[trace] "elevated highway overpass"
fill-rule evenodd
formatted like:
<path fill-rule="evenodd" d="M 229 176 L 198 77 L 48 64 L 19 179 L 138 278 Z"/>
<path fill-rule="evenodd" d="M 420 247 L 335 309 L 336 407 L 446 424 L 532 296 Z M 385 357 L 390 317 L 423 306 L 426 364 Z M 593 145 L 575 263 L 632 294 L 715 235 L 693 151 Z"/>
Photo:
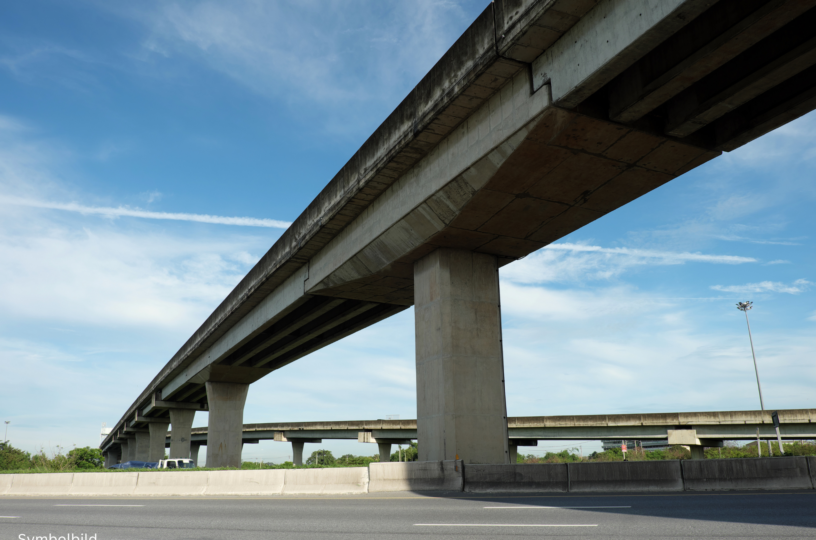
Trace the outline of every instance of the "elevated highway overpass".
<path fill-rule="evenodd" d="M 519 446 L 536 446 L 539 440 L 553 441 L 594 440 L 659 440 L 671 444 L 682 444 L 690 446 L 693 454 L 700 455 L 704 447 L 721 446 L 724 440 L 737 440 L 776 439 L 776 433 L 771 413 L 759 411 L 716 411 L 708 412 L 512 417 L 508 417 L 508 443 L 513 460 Z M 356 440 L 363 443 L 378 443 L 381 461 L 390 461 L 392 444 L 405 444 L 418 439 L 417 421 L 412 419 L 398 420 L 377 420 L 298 422 L 244 424 L 242 428 L 242 443 L 250 444 L 265 440 L 292 443 L 293 463 L 302 464 L 304 443 L 320 443 L 324 440 Z M 778 410 L 781 438 L 787 440 L 816 439 L 816 409 Z M 208 427 L 192 428 L 190 435 L 191 447 L 191 456 L 197 463 L 200 446 L 207 446 Z M 172 433 L 166 437 L 165 447 L 171 444 Z M 135 455 L 124 455 L 121 460 L 136 459 Z"/>
<path fill-rule="evenodd" d="M 509 458 L 497 269 L 558 239 L 704 163 L 812 110 L 816 105 L 816 0 L 497 0 L 492 2 L 129 406 L 101 446 L 107 453 L 132 445 L 148 460 L 162 452 L 169 423 L 174 424 L 171 456 L 188 454 L 193 412 L 209 409 L 208 466 L 239 465 L 244 405 L 249 384 L 300 358 L 413 305 L 416 313 L 418 431 L 421 460 L 461 459 L 478 463 L 505 463 Z"/>

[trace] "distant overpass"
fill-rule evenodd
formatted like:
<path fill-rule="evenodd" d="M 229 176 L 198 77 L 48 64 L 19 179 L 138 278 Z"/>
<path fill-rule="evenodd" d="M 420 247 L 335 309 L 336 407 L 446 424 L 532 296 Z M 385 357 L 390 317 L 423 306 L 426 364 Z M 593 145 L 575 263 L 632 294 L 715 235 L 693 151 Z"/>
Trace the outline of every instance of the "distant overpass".
<path fill-rule="evenodd" d="M 496 0 L 489 5 L 192 336 L 145 387 L 100 446 L 107 453 L 133 447 L 140 460 L 161 456 L 169 423 L 174 425 L 170 456 L 188 455 L 194 411 L 209 408 L 209 466 L 239 466 L 244 404 L 251 383 L 308 354 L 414 305 L 416 322 L 418 432 L 421 460 L 453 459 L 457 454 L 467 463 L 508 463 L 511 453 L 506 413 L 498 268 L 547 245 L 727 151 L 731 151 L 816 108 L 816 0 Z"/>
<path fill-rule="evenodd" d="M 756 440 L 758 432 L 761 439 L 776 439 L 776 434 L 770 413 L 759 411 L 719 411 L 705 412 L 564 416 L 508 417 L 509 446 L 515 459 L 518 446 L 536 446 L 538 440 L 664 440 L 671 443 L 669 431 L 682 431 L 684 436 L 677 442 L 691 447 L 694 455 L 699 457 L 704 447 L 721 446 L 723 440 Z M 381 461 L 389 461 L 392 444 L 405 444 L 417 439 L 417 420 L 395 420 L 340 421 L 244 424 L 242 432 L 243 443 L 249 444 L 264 440 L 293 443 L 293 462 L 301 465 L 304 443 L 319 443 L 323 440 L 357 440 L 361 442 L 378 444 Z M 816 439 L 816 409 L 778 410 L 781 438 L 789 440 Z M 199 447 L 207 444 L 207 427 L 191 429 L 192 458 L 197 461 Z"/>

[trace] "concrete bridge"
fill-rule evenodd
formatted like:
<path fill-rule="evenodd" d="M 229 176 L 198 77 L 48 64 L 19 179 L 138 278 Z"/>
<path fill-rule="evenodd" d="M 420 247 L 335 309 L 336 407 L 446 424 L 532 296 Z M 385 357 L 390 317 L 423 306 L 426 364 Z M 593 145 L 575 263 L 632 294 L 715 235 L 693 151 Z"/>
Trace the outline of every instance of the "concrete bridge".
<path fill-rule="evenodd" d="M 151 459 L 163 453 L 168 424 L 174 425 L 170 456 L 189 455 L 189 435 L 195 410 L 209 410 L 207 466 L 239 466 L 244 406 L 249 384 L 303 356 L 414 305 L 416 314 L 418 435 L 421 461 L 461 458 L 467 463 L 507 463 L 510 459 L 501 335 L 498 269 L 570 233 L 692 169 L 812 110 L 816 105 L 816 0 L 497 0 L 491 3 L 132 403 L 100 446 L 107 452 L 132 443 Z"/>
<path fill-rule="evenodd" d="M 630 440 L 663 441 L 667 444 L 682 444 L 691 448 L 693 458 L 703 459 L 703 448 L 723 446 L 723 440 L 737 440 L 776 439 L 776 433 L 771 414 L 760 411 L 718 411 L 669 413 L 565 416 L 508 417 L 508 445 L 510 449 L 511 463 L 515 463 L 518 447 L 537 446 L 539 440 L 556 441 L 571 440 Z M 242 428 L 242 444 L 251 444 L 266 440 L 292 443 L 293 463 L 302 466 L 304 443 L 320 443 L 324 440 L 356 440 L 362 443 L 377 443 L 381 461 L 390 461 L 392 444 L 407 444 L 418 439 L 417 420 L 374 420 L 245 424 Z M 787 440 L 816 439 L 816 409 L 778 410 L 781 438 Z M 191 450 L 190 454 L 182 457 L 190 457 L 198 464 L 199 447 L 208 445 L 208 427 L 192 428 L 189 438 Z M 137 446 L 123 446 L 121 461 L 139 459 Z M 165 447 L 171 446 L 173 433 L 165 439 Z M 112 450 L 107 465 L 117 463 Z"/>

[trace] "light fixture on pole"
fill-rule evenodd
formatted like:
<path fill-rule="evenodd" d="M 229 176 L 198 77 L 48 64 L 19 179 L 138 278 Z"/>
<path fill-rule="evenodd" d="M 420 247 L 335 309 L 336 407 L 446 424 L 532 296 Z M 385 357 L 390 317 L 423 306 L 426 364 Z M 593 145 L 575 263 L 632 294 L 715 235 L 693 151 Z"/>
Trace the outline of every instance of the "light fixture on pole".
<path fill-rule="evenodd" d="M 747 312 L 752 309 L 753 301 L 737 302 L 737 308 L 745 313 L 749 336 L 749 340 L 751 347 L 757 382 L 761 408 L 764 417 L 765 412 L 760 380 L 756 358 L 753 344 L 749 320 Z M 772 456 L 771 443 L 768 439 L 768 444 L 769 456 Z"/>

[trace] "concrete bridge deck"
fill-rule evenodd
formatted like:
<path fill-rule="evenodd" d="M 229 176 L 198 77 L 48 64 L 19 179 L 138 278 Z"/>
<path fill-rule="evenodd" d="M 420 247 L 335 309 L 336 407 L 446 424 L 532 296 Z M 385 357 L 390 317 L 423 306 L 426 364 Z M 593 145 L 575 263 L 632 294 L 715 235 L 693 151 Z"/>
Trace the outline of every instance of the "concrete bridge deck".
<path fill-rule="evenodd" d="M 286 364 L 416 304 L 418 416 L 425 460 L 451 459 L 454 453 L 477 462 L 507 462 L 510 448 L 475 444 L 486 431 L 491 441 L 507 440 L 497 269 L 546 245 L 713 158 L 742 145 L 816 107 L 816 0 L 495 0 L 486 9 L 145 388 L 120 419 L 100 447 L 133 447 L 141 455 L 160 453 L 168 423 L 189 430 L 194 410 L 210 409 L 210 437 L 220 436 L 219 450 L 207 454 L 215 466 L 233 464 L 239 459 L 243 404 L 249 384 Z M 466 397 L 478 388 L 479 401 Z"/>
<path fill-rule="evenodd" d="M 669 431 L 693 431 L 700 444 L 687 440 L 682 441 L 684 445 L 706 447 L 721 446 L 723 440 L 756 440 L 757 434 L 764 440 L 777 438 L 771 414 L 760 411 L 717 411 L 705 412 L 561 416 L 508 417 L 509 444 L 515 454 L 519 446 L 536 446 L 538 440 L 660 440 L 669 442 Z M 392 444 L 405 444 L 417 438 L 417 420 L 372 420 L 243 424 L 242 436 L 245 445 L 267 440 L 292 443 L 295 462 L 302 463 L 303 443 L 319 443 L 325 440 L 356 440 L 360 442 L 379 444 L 381 456 L 387 461 Z M 816 439 L 816 409 L 777 410 L 780 423 L 780 437 L 785 440 Z M 191 437 L 193 458 L 197 459 L 199 447 L 207 444 L 207 427 L 192 428 Z M 171 434 L 165 444 L 170 445 Z"/>

